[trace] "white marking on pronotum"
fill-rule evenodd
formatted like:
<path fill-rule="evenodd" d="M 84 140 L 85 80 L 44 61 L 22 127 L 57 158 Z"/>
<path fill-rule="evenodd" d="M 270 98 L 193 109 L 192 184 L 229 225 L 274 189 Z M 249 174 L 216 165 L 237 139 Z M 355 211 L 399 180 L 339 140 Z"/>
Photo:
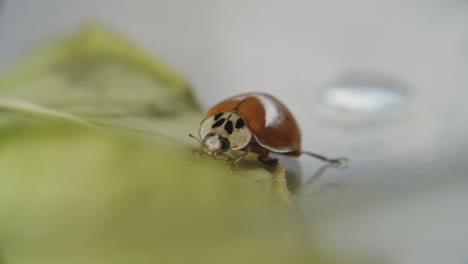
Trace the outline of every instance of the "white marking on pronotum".
<path fill-rule="evenodd" d="M 263 96 L 257 96 L 257 97 L 264 108 L 265 110 L 265 126 L 270 126 L 272 125 L 279 120 L 278 117 L 280 114 L 277 107 L 275 107 L 276 103 L 276 102 L 271 99 L 271 98 Z"/>

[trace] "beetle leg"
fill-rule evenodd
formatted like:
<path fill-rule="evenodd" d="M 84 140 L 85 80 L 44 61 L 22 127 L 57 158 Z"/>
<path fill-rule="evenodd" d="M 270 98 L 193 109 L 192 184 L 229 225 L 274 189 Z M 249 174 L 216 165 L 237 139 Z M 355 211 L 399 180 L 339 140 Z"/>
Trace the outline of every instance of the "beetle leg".
<path fill-rule="evenodd" d="M 193 152 L 191 153 L 195 153 L 198 157 L 200 157 L 206 154 L 203 150 L 195 149 L 191 151 Z"/>
<path fill-rule="evenodd" d="M 326 157 L 325 156 L 310 152 L 305 151 L 301 151 L 300 154 L 305 154 L 318 159 L 328 162 L 333 166 L 340 168 L 345 168 L 347 165 L 348 160 L 345 158 L 330 159 Z"/>
<path fill-rule="evenodd" d="M 257 158 L 261 163 L 267 166 L 272 166 L 277 165 L 278 161 L 278 159 L 270 158 L 269 155 L 270 152 L 266 149 L 263 149 L 263 153 L 260 153 Z"/>
<path fill-rule="evenodd" d="M 226 161 L 227 161 L 234 159 L 230 156 L 224 153 L 220 153 L 220 155 L 224 157 Z"/>
<path fill-rule="evenodd" d="M 250 151 L 250 146 L 248 146 L 245 151 L 244 153 L 243 153 L 238 157 L 231 163 L 231 172 L 235 173 L 235 166 L 243 159 L 247 156 Z"/>

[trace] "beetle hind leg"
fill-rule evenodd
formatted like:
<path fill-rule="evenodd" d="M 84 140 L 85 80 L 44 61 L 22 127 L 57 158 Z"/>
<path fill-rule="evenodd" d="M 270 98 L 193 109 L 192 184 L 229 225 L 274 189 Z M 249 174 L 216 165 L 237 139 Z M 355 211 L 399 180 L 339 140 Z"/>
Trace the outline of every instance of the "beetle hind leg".
<path fill-rule="evenodd" d="M 269 157 L 269 153 L 271 153 L 267 150 L 265 149 L 258 155 L 257 160 L 259 161 L 263 164 L 268 167 L 272 166 L 276 166 L 278 163 L 278 159 L 273 158 Z"/>
<path fill-rule="evenodd" d="M 319 154 L 314 153 L 306 151 L 303 151 L 299 152 L 299 155 L 305 154 L 307 155 L 318 159 L 329 163 L 331 165 L 338 168 L 346 168 L 348 161 L 348 159 L 346 158 L 339 158 L 331 159 Z"/>

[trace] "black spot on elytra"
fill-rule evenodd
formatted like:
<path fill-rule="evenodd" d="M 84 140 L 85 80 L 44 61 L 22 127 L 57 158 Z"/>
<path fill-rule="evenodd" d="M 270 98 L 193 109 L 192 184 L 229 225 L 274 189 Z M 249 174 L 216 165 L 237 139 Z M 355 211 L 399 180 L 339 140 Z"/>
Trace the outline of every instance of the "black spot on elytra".
<path fill-rule="evenodd" d="M 221 119 L 219 120 L 212 125 L 212 128 L 215 128 L 221 126 L 225 121 L 225 119 Z"/>
<path fill-rule="evenodd" d="M 228 120 L 225 125 L 224 128 L 229 134 L 232 134 L 233 130 L 233 125 L 232 121 Z"/>
<path fill-rule="evenodd" d="M 242 119 L 238 119 L 236 122 L 235 128 L 238 129 L 242 128 L 242 126 L 243 128 L 245 124 L 244 121 Z"/>
<path fill-rule="evenodd" d="M 223 112 L 221 112 L 217 114 L 214 116 L 214 119 L 215 121 L 219 119 L 223 114 Z"/>

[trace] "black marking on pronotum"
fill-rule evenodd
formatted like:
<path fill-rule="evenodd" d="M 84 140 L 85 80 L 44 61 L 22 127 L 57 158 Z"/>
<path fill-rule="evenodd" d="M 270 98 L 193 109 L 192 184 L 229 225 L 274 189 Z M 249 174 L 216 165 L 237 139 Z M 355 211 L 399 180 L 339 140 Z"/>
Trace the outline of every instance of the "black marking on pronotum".
<path fill-rule="evenodd" d="M 236 122 L 235 128 L 238 129 L 242 128 L 245 124 L 243 120 L 242 119 L 238 119 Z"/>
<path fill-rule="evenodd" d="M 219 119 L 223 114 L 223 112 L 221 112 L 217 114 L 214 116 L 214 119 L 215 121 Z"/>
<path fill-rule="evenodd" d="M 225 125 L 224 128 L 229 134 L 232 134 L 233 130 L 233 125 L 232 121 L 228 120 Z"/>
<path fill-rule="evenodd" d="M 216 122 L 212 125 L 212 128 L 215 128 L 221 126 L 225 121 L 224 117 L 223 119 L 221 119 Z"/>

